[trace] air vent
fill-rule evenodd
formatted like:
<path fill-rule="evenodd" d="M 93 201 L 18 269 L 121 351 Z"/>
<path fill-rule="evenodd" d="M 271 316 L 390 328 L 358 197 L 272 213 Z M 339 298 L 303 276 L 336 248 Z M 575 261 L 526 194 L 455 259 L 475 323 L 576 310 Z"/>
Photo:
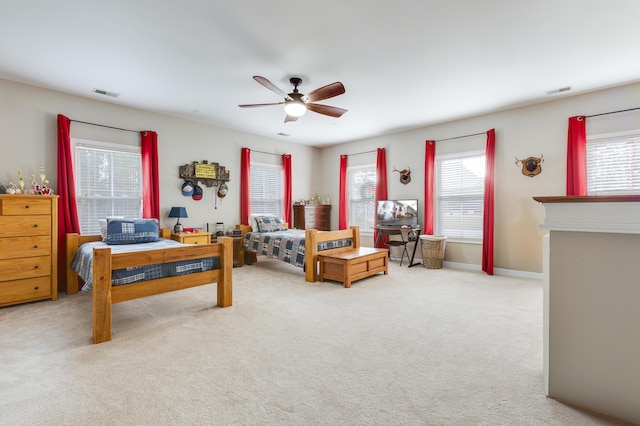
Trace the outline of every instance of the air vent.
<path fill-rule="evenodd" d="M 114 97 L 114 98 L 119 96 L 119 93 L 107 91 L 101 89 L 97 89 L 97 88 L 93 90 L 94 93 L 107 96 Z"/>
<path fill-rule="evenodd" d="M 568 86 L 548 91 L 547 90 L 546 94 L 549 95 L 555 94 L 571 90 L 571 86 Z"/>

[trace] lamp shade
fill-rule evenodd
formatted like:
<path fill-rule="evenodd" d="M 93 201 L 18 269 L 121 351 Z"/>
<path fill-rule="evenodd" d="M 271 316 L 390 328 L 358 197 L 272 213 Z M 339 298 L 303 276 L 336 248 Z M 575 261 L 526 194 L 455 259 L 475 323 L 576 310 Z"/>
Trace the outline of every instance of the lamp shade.
<path fill-rule="evenodd" d="M 169 217 L 174 218 L 187 218 L 188 216 L 185 207 L 172 207 L 169 214 Z"/>

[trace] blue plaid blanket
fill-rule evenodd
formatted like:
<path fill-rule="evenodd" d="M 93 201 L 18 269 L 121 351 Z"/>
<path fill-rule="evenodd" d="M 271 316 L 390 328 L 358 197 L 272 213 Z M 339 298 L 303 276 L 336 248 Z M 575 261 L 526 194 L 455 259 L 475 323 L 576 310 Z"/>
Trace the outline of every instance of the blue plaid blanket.
<path fill-rule="evenodd" d="M 116 270 L 112 271 L 112 286 L 120 285 L 166 277 L 182 275 L 220 268 L 219 258 L 215 257 L 180 261 L 163 264 L 149 265 Z M 79 248 L 71 263 L 71 267 L 85 282 L 82 291 L 91 292 L 93 268 L 92 269 L 93 248 L 100 247 L 110 247 L 112 254 L 121 253 L 126 253 L 183 246 L 184 245 L 174 240 L 160 239 L 159 241 L 146 243 L 121 245 L 108 245 L 103 242 L 94 242 L 82 244 Z"/>
<path fill-rule="evenodd" d="M 281 260 L 292 265 L 304 268 L 305 260 L 305 230 L 290 229 L 288 230 L 269 232 L 252 232 L 246 233 L 243 241 L 243 245 L 246 250 L 262 255 Z M 353 245 L 351 239 L 343 239 L 324 242 L 318 244 L 318 251 Z"/>

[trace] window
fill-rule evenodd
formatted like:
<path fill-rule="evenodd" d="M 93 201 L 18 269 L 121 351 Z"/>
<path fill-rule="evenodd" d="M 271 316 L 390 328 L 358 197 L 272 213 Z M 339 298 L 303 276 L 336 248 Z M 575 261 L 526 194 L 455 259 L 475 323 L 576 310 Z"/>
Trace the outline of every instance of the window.
<path fill-rule="evenodd" d="M 589 137 L 587 141 L 586 153 L 587 159 L 587 189 L 588 195 L 607 195 L 640 194 L 640 129 L 636 131 Z"/>
<path fill-rule="evenodd" d="M 374 164 L 368 165 L 349 167 L 347 171 L 348 179 L 349 219 L 349 225 L 354 226 L 359 226 L 361 231 L 372 231 L 374 227 L 375 208 L 374 204 L 375 200 L 376 170 Z"/>
<path fill-rule="evenodd" d="M 81 234 L 100 234 L 99 220 L 111 216 L 121 216 L 133 218 L 139 218 L 142 214 L 142 166 L 140 148 L 132 146 L 111 144 L 82 140 L 73 140 L 75 161 L 74 166 L 78 213 L 81 230 Z"/>
<path fill-rule="evenodd" d="M 485 156 L 484 152 L 475 151 L 463 153 L 436 156 L 435 161 L 435 184 L 436 188 L 435 211 L 436 234 L 443 235 L 453 239 L 480 242 L 483 237 L 483 215 Z"/>
<path fill-rule="evenodd" d="M 250 202 L 251 214 L 274 214 L 279 217 L 282 217 L 282 179 L 282 167 L 274 165 L 255 163 L 252 162 L 250 168 Z"/>

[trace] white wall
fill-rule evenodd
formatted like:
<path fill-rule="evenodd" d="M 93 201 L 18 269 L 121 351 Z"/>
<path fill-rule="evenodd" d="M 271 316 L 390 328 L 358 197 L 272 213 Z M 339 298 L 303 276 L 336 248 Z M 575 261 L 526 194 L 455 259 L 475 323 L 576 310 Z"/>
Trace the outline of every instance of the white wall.
<path fill-rule="evenodd" d="M 633 84 L 465 119 L 319 149 L 251 135 L 208 125 L 12 82 L 0 79 L 0 133 L 2 140 L 2 154 L 0 158 L 0 183 L 15 181 L 18 168 L 26 175 L 37 174 L 39 164 L 43 163 L 55 190 L 57 145 L 56 117 L 59 112 L 73 119 L 137 130 L 151 129 L 159 133 L 159 155 L 162 226 L 173 226 L 174 222 L 165 217 L 172 205 L 186 206 L 190 217 L 184 221 L 186 227 L 221 221 L 229 228 L 239 222 L 239 187 L 240 149 L 244 147 L 279 154 L 292 153 L 293 199 L 309 198 L 316 192 L 329 194 L 333 204 L 332 225 L 337 228 L 339 173 L 339 155 L 357 153 L 383 147 L 387 148 L 388 188 L 389 198 L 418 198 L 423 207 L 424 145 L 426 139 L 441 139 L 496 129 L 495 267 L 542 273 L 542 233 L 537 227 L 543 217 L 543 207 L 532 200 L 533 195 L 565 195 L 565 169 L 567 118 L 574 115 L 588 115 L 640 106 L 640 83 Z M 231 171 L 228 194 L 215 210 L 212 190 L 206 191 L 204 199 L 197 202 L 181 195 L 177 168 L 182 164 L 203 160 L 221 163 Z M 640 111 L 590 118 L 587 122 L 588 135 L 640 128 Z M 134 134 L 72 123 L 71 134 L 76 137 L 116 142 L 136 140 Z M 480 246 L 447 242 L 446 260 L 480 265 Z M 525 177 L 514 163 L 514 157 L 523 158 L 544 154 L 541 174 L 533 178 Z M 397 173 L 391 172 L 394 166 L 399 169 L 408 166 L 412 169 L 412 182 L 405 186 L 400 184 Z M 471 142 L 464 139 L 440 143 L 436 151 L 457 150 Z M 367 160 L 364 155 L 351 157 L 350 163 Z M 372 241 L 364 238 L 363 245 L 373 245 Z"/>
<path fill-rule="evenodd" d="M 326 179 L 322 192 L 330 192 L 332 199 L 337 199 L 339 182 L 339 155 L 358 153 L 384 147 L 387 152 L 389 198 L 419 198 L 420 208 L 424 207 L 424 165 L 425 139 L 435 140 L 483 132 L 495 127 L 496 133 L 495 191 L 495 267 L 537 273 L 542 273 L 542 238 L 544 233 L 537 228 L 544 216 L 544 208 L 531 198 L 543 195 L 565 195 L 566 173 L 567 120 L 570 116 L 596 114 L 630 108 L 640 107 L 640 84 L 636 83 L 580 95 L 560 98 L 548 102 L 506 110 L 480 116 L 323 148 L 320 162 Z M 587 134 L 599 134 L 640 128 L 640 111 L 592 117 L 587 120 Z M 445 260 L 479 265 L 481 261 L 481 246 L 476 244 L 461 244 L 447 241 Z M 523 158 L 544 155 L 541 174 L 533 178 L 522 175 L 520 166 L 515 165 L 515 157 Z M 475 137 L 442 142 L 437 145 L 436 154 L 466 149 L 479 138 Z M 399 169 L 410 165 L 412 172 L 412 181 L 406 186 L 399 182 L 398 174 L 391 171 L 394 166 Z M 332 210 L 332 223 L 337 223 L 338 208 Z M 373 245 L 371 239 L 364 238 L 363 245 Z M 356 155 L 353 161 L 361 161 Z"/>
<path fill-rule="evenodd" d="M 314 159 L 317 149 L 301 145 L 264 138 L 191 121 L 119 106 L 111 103 L 70 95 L 0 79 L 0 131 L 2 142 L 2 152 L 0 156 L 0 182 L 6 185 L 11 181 L 17 182 L 17 170 L 21 170 L 29 183 L 31 173 L 37 176 L 40 163 L 45 166 L 51 186 L 56 190 L 57 170 L 57 114 L 63 114 L 71 119 L 135 130 L 153 130 L 158 133 L 160 181 L 161 226 L 173 227 L 175 220 L 166 217 L 171 206 L 185 206 L 190 217 L 182 222 L 185 226 L 202 226 L 206 223 L 223 222 L 228 229 L 239 223 L 239 188 L 240 152 L 242 147 L 279 154 L 288 153 L 292 154 L 293 192 L 294 199 L 308 197 L 313 187 L 311 180 L 318 172 Z M 214 204 L 214 189 L 204 187 L 204 198 L 198 202 L 181 194 L 182 181 L 178 176 L 180 165 L 203 160 L 217 162 L 230 170 L 229 192 L 225 198 Z M 71 137 L 118 143 L 139 144 L 138 134 L 77 123 L 71 123 Z M 279 161 L 278 157 L 254 153 L 251 158 L 263 161 Z"/>

